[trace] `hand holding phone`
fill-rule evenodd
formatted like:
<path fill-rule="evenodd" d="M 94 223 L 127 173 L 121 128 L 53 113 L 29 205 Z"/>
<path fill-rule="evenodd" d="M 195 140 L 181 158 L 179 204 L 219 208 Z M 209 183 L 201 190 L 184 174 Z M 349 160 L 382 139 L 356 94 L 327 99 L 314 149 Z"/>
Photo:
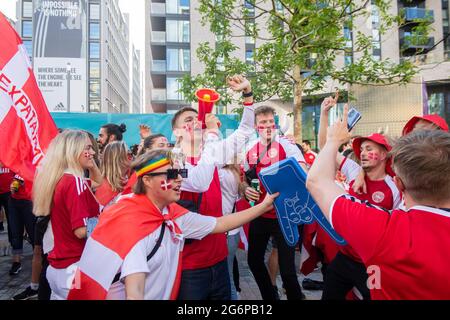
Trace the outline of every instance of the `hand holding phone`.
<path fill-rule="evenodd" d="M 356 109 L 352 107 L 348 112 L 347 123 L 348 131 L 351 131 L 359 120 L 361 119 L 361 115 Z"/>

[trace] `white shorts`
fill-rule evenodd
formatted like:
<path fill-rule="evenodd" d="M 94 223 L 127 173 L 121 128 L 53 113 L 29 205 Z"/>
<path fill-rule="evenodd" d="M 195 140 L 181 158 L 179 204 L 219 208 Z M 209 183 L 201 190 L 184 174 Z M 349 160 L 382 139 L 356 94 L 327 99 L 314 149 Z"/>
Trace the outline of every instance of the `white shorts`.
<path fill-rule="evenodd" d="M 53 300 L 66 300 L 73 282 L 77 268 L 77 262 L 64 269 L 57 269 L 49 265 L 46 272 L 46 276 L 52 292 L 50 299 Z"/>

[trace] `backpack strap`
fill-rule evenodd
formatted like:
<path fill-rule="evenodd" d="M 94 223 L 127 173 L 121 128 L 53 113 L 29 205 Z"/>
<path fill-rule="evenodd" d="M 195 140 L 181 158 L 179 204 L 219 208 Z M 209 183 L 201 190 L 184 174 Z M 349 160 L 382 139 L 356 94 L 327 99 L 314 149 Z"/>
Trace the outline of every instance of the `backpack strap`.
<path fill-rule="evenodd" d="M 166 224 L 164 221 L 161 226 L 161 231 L 156 243 L 154 247 L 150 253 L 147 257 L 147 261 L 148 261 L 152 258 L 159 248 L 160 247 L 164 236 Z M 121 274 L 119 271 L 114 278 L 112 283 L 114 283 L 120 280 Z"/>

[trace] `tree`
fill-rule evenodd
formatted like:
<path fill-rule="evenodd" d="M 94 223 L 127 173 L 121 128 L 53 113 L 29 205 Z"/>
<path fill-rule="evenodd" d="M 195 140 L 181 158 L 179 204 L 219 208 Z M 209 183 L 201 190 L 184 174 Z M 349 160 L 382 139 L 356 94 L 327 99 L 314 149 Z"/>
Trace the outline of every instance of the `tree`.
<path fill-rule="evenodd" d="M 226 76 L 230 74 L 243 73 L 252 78 L 256 102 L 278 97 L 283 101 L 293 101 L 294 133 L 297 141 L 301 141 L 302 96 L 316 94 L 322 90 L 327 80 L 331 79 L 342 85 L 351 84 L 383 85 L 408 83 L 417 71 L 413 64 L 406 60 L 396 63 L 388 59 L 380 60 L 375 59 L 373 54 L 377 44 L 372 34 L 363 33 L 357 24 L 369 24 L 368 32 L 375 23 L 380 35 L 394 28 L 408 24 L 401 13 L 395 16 L 389 13 L 389 0 L 260 0 L 209 0 L 199 0 L 200 4 L 199 10 L 203 24 L 209 23 L 210 29 L 216 36 L 216 44 L 201 43 L 196 53 L 205 66 L 205 73 L 193 76 L 187 75 L 181 79 L 181 91 L 187 101 L 194 101 L 195 89 L 206 86 L 216 88 L 222 96 L 222 103 L 228 104 L 234 101 L 224 86 Z M 252 64 L 233 57 L 233 52 L 238 49 L 233 42 L 234 37 L 250 37 L 259 41 L 255 50 Z M 408 41 L 423 41 L 428 31 L 428 19 L 419 19 L 411 26 L 412 34 L 420 33 L 420 37 L 411 37 Z M 339 69 L 335 63 L 338 55 L 345 56 L 349 63 Z"/>

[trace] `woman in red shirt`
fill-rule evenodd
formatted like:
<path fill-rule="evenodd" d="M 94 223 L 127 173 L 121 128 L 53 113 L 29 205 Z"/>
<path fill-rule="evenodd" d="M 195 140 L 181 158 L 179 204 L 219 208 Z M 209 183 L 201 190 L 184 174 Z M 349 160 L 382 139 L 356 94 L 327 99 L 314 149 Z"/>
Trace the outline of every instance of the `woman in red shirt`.
<path fill-rule="evenodd" d="M 84 171 L 95 168 L 93 157 L 95 153 L 92 143 L 85 132 L 70 130 L 66 130 L 57 136 L 50 145 L 41 167 L 38 171 L 35 181 L 33 192 L 34 205 L 33 210 L 35 215 L 40 216 L 50 215 L 50 222 L 44 237 L 44 252 L 48 252 L 49 266 L 46 273 L 52 292 L 51 299 L 63 299 L 67 295 L 73 278 L 76 265 L 80 258 L 86 242 L 86 230 L 87 220 L 99 214 L 99 206 L 91 190 L 91 181 L 84 178 Z"/>

